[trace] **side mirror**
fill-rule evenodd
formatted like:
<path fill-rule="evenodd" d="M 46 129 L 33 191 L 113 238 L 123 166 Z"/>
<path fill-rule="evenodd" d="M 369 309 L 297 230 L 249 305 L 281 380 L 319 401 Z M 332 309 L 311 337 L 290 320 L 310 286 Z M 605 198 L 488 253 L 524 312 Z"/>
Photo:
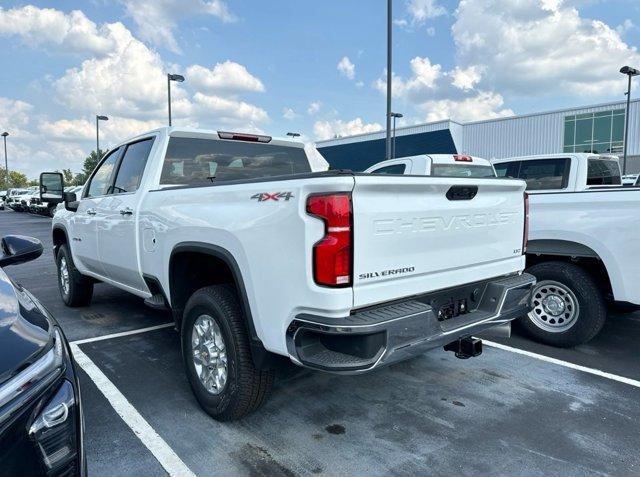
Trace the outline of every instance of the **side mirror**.
<path fill-rule="evenodd" d="M 43 246 L 40 240 L 32 237 L 16 235 L 8 235 L 3 237 L 0 243 L 0 248 L 2 252 L 0 256 L 0 267 L 34 260 L 39 257 L 43 252 Z"/>
<path fill-rule="evenodd" d="M 63 195 L 65 207 L 65 209 L 71 211 L 76 212 L 78 208 L 78 202 L 76 194 L 72 192 L 64 192 Z"/>
<path fill-rule="evenodd" d="M 40 199 L 44 202 L 57 204 L 63 201 L 63 197 L 64 185 L 63 176 L 61 173 L 53 172 L 45 172 L 40 174 Z"/>

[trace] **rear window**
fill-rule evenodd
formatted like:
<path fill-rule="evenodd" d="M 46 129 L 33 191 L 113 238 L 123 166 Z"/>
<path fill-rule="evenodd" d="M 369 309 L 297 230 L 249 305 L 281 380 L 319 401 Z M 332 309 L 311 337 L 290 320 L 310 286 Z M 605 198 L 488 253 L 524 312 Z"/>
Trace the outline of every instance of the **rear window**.
<path fill-rule="evenodd" d="M 518 177 L 526 181 L 527 185 L 527 190 L 549 190 L 566 188 L 568 180 L 570 159 L 566 158 L 554 158 L 552 159 L 545 159 L 522 161 L 520 167 Z"/>
<path fill-rule="evenodd" d="M 478 178 L 497 177 L 492 166 L 473 166 L 462 164 L 436 164 L 432 166 L 431 175 L 434 176 L 461 177 L 471 177 Z"/>
<path fill-rule="evenodd" d="M 221 182 L 286 175 L 310 172 L 310 167 L 304 149 L 266 144 L 209 139 L 172 137 L 169 141 L 161 175 L 160 185 L 201 185 L 212 182 Z"/>
<path fill-rule="evenodd" d="M 595 159 L 590 158 L 588 159 L 587 180 L 587 185 L 621 185 L 621 174 L 619 165 L 616 161 L 612 160 Z"/>

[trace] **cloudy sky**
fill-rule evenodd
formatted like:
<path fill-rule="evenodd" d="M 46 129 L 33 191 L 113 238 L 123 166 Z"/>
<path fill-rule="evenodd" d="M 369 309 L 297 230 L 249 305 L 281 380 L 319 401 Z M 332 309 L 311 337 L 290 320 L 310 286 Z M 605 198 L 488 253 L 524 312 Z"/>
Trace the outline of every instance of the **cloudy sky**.
<path fill-rule="evenodd" d="M 183 74 L 188 80 L 173 89 L 174 123 L 208 128 L 259 131 L 279 136 L 294 130 L 311 140 L 378 130 L 383 126 L 385 110 L 386 0 L 112 0 L 57 1 L 41 2 L 0 1 L 0 65 L 0 130 L 9 130 L 10 166 L 35 177 L 41 170 L 68 167 L 78 172 L 85 156 L 95 145 L 95 113 L 111 117 L 102 127 L 105 146 L 166 122 L 166 72 Z M 405 125 L 447 118 L 466 121 L 623 99 L 625 80 L 617 71 L 624 64 L 640 65 L 640 0 L 394 0 L 394 110 L 405 113 Z"/>

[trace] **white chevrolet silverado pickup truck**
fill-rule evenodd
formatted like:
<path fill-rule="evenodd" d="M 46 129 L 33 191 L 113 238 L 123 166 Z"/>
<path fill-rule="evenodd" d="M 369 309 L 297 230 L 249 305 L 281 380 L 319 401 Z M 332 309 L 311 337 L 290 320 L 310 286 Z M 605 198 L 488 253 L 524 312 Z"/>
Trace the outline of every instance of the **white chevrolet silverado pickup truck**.
<path fill-rule="evenodd" d="M 551 345 L 569 347 L 590 341 L 601 329 L 607 316 L 607 303 L 615 303 L 622 308 L 631 309 L 640 304 L 640 258 L 638 243 L 638 229 L 640 222 L 640 187 L 622 187 L 618 157 L 583 153 L 570 153 L 539 156 L 509 158 L 492 161 L 499 176 L 524 179 L 527 183 L 527 192 L 530 198 L 530 221 L 527 270 L 539 280 L 532 294 L 532 311 L 519 322 L 532 338 Z"/>
<path fill-rule="evenodd" d="M 266 136 L 175 128 L 157 129 L 117 145 L 98 165 L 79 196 L 64 194 L 64 205 L 53 218 L 53 237 L 61 297 L 68 306 L 88 305 L 97 279 L 144 298 L 149 305 L 170 307 L 180 331 L 184 364 L 192 389 L 203 408 L 218 420 L 236 419 L 257 408 L 269 393 L 279 355 L 311 369 L 342 373 L 366 372 L 442 345 L 464 359 L 481 353 L 481 342 L 471 336 L 494 327 L 504 330 L 513 319 L 529 312 L 529 295 L 535 279 L 524 273 L 526 237 L 525 182 L 518 180 L 380 176 L 342 171 L 312 172 L 303 144 Z M 42 197 L 62 200 L 62 178 L 56 173 L 42 174 Z"/>

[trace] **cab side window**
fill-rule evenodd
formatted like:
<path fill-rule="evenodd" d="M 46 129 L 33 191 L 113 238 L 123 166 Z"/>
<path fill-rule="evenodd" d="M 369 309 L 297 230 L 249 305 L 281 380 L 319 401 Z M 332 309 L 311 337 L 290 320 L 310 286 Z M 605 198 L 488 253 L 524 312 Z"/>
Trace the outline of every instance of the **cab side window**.
<path fill-rule="evenodd" d="M 570 161 L 568 158 L 554 158 L 550 159 L 546 159 L 522 161 L 518 177 L 526 181 L 527 185 L 527 190 L 546 190 L 563 189 L 567 187 Z"/>
<path fill-rule="evenodd" d="M 406 168 L 406 164 L 396 164 L 387 166 L 371 171 L 372 174 L 381 174 L 402 175 L 405 173 Z"/>
<path fill-rule="evenodd" d="M 514 161 L 512 162 L 506 162 L 494 164 L 494 168 L 498 177 L 518 178 L 518 174 L 520 167 L 520 161 Z"/>
<path fill-rule="evenodd" d="M 153 144 L 153 137 L 127 145 L 118 169 L 114 185 L 110 188 L 109 193 L 126 193 L 135 192 L 139 186 L 146 163 Z"/>
<path fill-rule="evenodd" d="M 87 189 L 87 193 L 85 197 L 95 197 L 107 194 L 120 153 L 121 148 L 117 148 L 109 153 L 98 167 L 91 179 L 91 181 Z"/>

